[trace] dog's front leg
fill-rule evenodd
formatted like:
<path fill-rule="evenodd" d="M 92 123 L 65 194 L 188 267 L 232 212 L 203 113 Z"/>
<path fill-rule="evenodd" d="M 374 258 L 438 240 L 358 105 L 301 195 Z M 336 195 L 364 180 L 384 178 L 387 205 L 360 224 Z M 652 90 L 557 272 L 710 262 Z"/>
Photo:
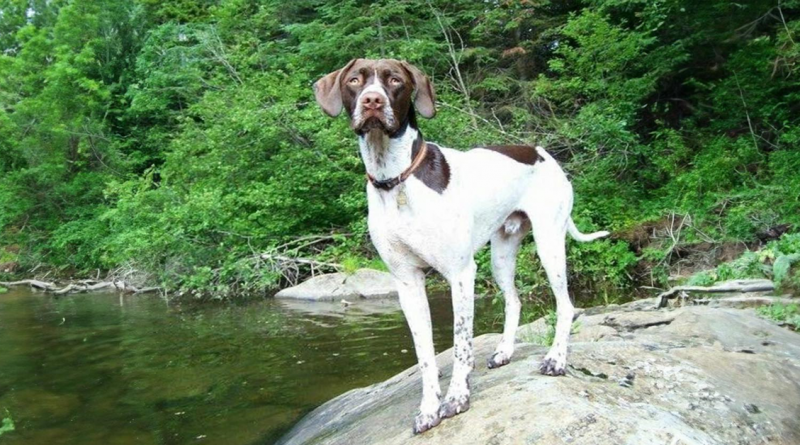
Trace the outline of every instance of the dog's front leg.
<path fill-rule="evenodd" d="M 441 393 L 439 383 L 439 378 L 432 335 L 432 327 L 429 306 L 425 291 L 425 281 L 424 274 L 419 268 L 394 274 L 398 288 L 400 303 L 411 332 L 423 384 L 420 411 L 415 419 L 413 429 L 414 434 L 418 434 L 436 426 L 440 423 L 441 419 L 438 413 Z"/>
<path fill-rule="evenodd" d="M 453 350 L 454 360 L 452 376 L 446 397 L 439 410 L 439 417 L 444 418 L 449 418 L 468 410 L 470 393 L 469 382 L 469 375 L 474 366 L 473 342 L 474 294 L 474 284 L 476 269 L 475 261 L 471 261 L 468 265 L 448 278 L 451 286 L 454 318 L 454 345 Z"/>

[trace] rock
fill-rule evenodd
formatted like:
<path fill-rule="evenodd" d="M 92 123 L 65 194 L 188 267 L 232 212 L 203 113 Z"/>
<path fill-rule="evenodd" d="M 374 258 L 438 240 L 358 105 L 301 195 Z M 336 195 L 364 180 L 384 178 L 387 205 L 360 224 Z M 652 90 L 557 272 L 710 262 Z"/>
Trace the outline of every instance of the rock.
<path fill-rule="evenodd" d="M 7 273 L 14 273 L 20 265 L 16 262 L 6 262 L 4 263 L 0 263 L 0 272 Z"/>
<path fill-rule="evenodd" d="M 571 345 L 567 376 L 557 378 L 539 375 L 538 368 L 547 348 L 521 342 L 510 364 L 491 371 L 477 364 L 472 376 L 472 397 L 470 410 L 421 435 L 413 436 L 410 430 L 420 396 L 420 376 L 415 366 L 384 382 L 345 393 L 311 412 L 277 443 L 282 444 L 439 444 L 648 444 L 800 444 L 800 336 L 756 316 L 752 310 L 691 306 L 667 311 L 635 310 L 625 305 L 612 310 L 579 317 L 580 328 Z M 475 338 L 476 363 L 484 363 L 500 338 L 496 333 Z M 452 353 L 450 349 L 436 356 L 443 373 L 442 390 L 446 389 L 452 370 Z"/>
<path fill-rule="evenodd" d="M 630 331 L 656 326 L 669 324 L 674 320 L 674 316 L 670 313 L 658 312 L 624 312 L 620 313 L 606 315 L 601 324 L 613 328 L 617 330 Z"/>
<path fill-rule="evenodd" d="M 345 305 L 340 302 L 334 301 L 321 301 L 305 300 L 283 299 L 281 305 L 291 310 L 305 313 L 316 316 L 348 317 L 354 320 L 360 317 L 379 314 L 396 314 L 401 310 L 398 299 L 382 299 L 358 300 L 350 305 Z"/>
<path fill-rule="evenodd" d="M 351 299 L 397 298 L 398 294 L 392 276 L 388 273 L 370 269 L 359 269 L 354 274 L 336 273 L 320 275 L 309 279 L 298 285 L 284 289 L 276 294 L 274 298 L 285 299 L 294 299 L 320 301 L 337 301 Z"/>
<path fill-rule="evenodd" d="M 687 285 L 674 287 L 665 292 L 663 292 L 657 296 L 656 308 L 662 308 L 670 306 L 670 300 L 679 297 L 677 301 L 682 301 L 689 297 L 689 293 L 709 293 L 713 294 L 728 293 L 745 293 L 768 292 L 775 290 L 775 285 L 772 281 L 764 279 L 742 279 L 738 280 L 730 280 L 718 283 L 711 286 L 697 286 Z"/>
<path fill-rule="evenodd" d="M 750 308 L 754 308 L 766 305 L 777 304 L 787 305 L 792 304 L 797 304 L 800 300 L 788 297 L 772 296 L 752 296 L 744 294 L 739 296 L 720 298 L 696 299 L 692 301 L 692 304 L 701 305 L 708 305 L 712 307 Z"/>

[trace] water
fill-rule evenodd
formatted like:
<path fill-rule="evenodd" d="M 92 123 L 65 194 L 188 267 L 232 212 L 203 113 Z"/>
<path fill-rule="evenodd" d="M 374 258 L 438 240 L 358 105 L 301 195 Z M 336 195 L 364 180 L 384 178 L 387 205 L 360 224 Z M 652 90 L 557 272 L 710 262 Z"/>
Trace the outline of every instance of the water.
<path fill-rule="evenodd" d="M 270 300 L 241 305 L 168 306 L 159 298 L 110 294 L 78 295 L 56 298 L 19 289 L 0 295 L 0 418 L 13 417 L 17 430 L 0 436 L 0 444 L 50 445 L 209 444 L 271 444 L 307 412 L 343 392 L 384 380 L 416 363 L 412 341 L 396 301 L 346 308 L 339 304 L 286 303 Z M 452 346 L 452 316 L 447 295 L 431 296 L 437 352 Z M 502 319 L 488 299 L 477 301 L 476 334 L 502 331 Z"/>

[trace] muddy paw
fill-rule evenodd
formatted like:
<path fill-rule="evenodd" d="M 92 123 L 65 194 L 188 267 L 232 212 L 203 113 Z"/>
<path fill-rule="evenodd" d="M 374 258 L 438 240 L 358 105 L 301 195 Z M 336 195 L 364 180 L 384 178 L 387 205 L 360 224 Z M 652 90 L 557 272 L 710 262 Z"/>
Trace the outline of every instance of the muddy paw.
<path fill-rule="evenodd" d="M 565 365 L 562 363 L 561 365 L 557 360 L 550 358 L 545 358 L 542 363 L 540 367 L 540 372 L 545 375 L 558 376 L 565 375 Z"/>
<path fill-rule="evenodd" d="M 416 435 L 424 432 L 438 425 L 441 421 L 441 417 L 437 414 L 420 414 L 415 417 L 413 428 L 413 433 Z"/>
<path fill-rule="evenodd" d="M 506 365 L 510 362 L 510 358 L 505 355 L 505 354 L 500 352 L 496 352 L 487 360 L 487 364 L 489 369 L 494 369 Z"/>
<path fill-rule="evenodd" d="M 441 404 L 439 410 L 439 417 L 442 419 L 450 418 L 467 411 L 470 406 L 468 397 L 465 397 L 459 400 L 457 399 L 448 399 Z"/>

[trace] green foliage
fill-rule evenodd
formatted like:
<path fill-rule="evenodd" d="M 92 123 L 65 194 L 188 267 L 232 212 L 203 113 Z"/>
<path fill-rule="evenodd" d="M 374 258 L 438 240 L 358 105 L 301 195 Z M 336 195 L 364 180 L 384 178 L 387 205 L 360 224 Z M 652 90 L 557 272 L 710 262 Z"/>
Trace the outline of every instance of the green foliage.
<path fill-rule="evenodd" d="M 0 286 L 0 294 L 7 293 L 8 291 L 8 289 L 4 287 Z"/>
<path fill-rule="evenodd" d="M 11 432 L 15 430 L 15 425 L 8 411 L 5 412 L 8 417 L 3 418 L 0 424 L 0 436 L 6 433 Z"/>
<path fill-rule="evenodd" d="M 790 255 L 782 255 L 776 258 L 773 267 L 774 281 L 779 287 L 789 275 L 791 265 L 799 261 L 800 261 L 800 254 L 795 253 Z"/>
<path fill-rule="evenodd" d="M 785 305 L 778 303 L 770 305 L 759 307 L 756 312 L 763 317 L 770 319 L 790 327 L 794 330 L 800 330 L 800 307 L 796 304 Z"/>
<path fill-rule="evenodd" d="M 724 280 L 755 278 L 768 278 L 773 280 L 777 286 L 786 285 L 798 285 L 797 277 L 793 277 L 790 267 L 800 259 L 800 234 L 787 234 L 778 240 L 772 241 L 758 251 L 746 251 L 738 258 L 732 261 L 721 264 L 714 269 L 697 273 L 689 278 L 688 285 L 694 285 L 707 286 Z"/>
<path fill-rule="evenodd" d="M 549 310 L 543 317 L 545 328 L 544 332 L 535 335 L 530 338 L 525 339 L 524 341 L 542 346 L 550 347 L 555 339 L 556 326 L 557 322 L 557 315 L 555 311 Z M 579 332 L 581 326 L 580 322 L 577 321 L 572 323 L 571 330 L 571 334 L 575 334 Z M 534 320 L 529 320 L 526 322 L 531 322 Z"/>
<path fill-rule="evenodd" d="M 539 338 L 537 343 L 543 346 L 551 346 L 555 338 L 555 332 L 557 320 L 557 314 L 551 310 L 544 317 L 546 328 L 545 333 Z"/>
<path fill-rule="evenodd" d="M 481 143 L 536 143 L 547 147 L 570 172 L 576 193 L 575 219 L 583 230 L 608 229 L 620 234 L 671 214 L 691 215 L 693 227 L 681 241 L 752 241 L 758 233 L 782 223 L 800 227 L 800 148 L 799 3 L 761 0 L 745 2 L 670 0 L 537 0 L 522 2 L 423 1 L 225 0 L 192 1 L 110 0 L 32 1 L 0 0 L 0 237 L 0 256 L 11 251 L 21 270 L 48 267 L 69 275 L 127 266 L 147 272 L 166 287 L 206 296 L 259 295 L 279 284 L 281 273 L 260 260 L 259 253 L 280 248 L 294 238 L 333 234 L 328 241 L 291 249 L 288 253 L 356 267 L 384 267 L 370 245 L 366 227 L 363 171 L 352 133 L 343 119 L 329 119 L 314 105 L 311 83 L 355 57 L 397 57 L 415 63 L 434 79 L 440 110 L 435 120 L 419 122 L 428 140 L 463 149 Z M 609 294 L 613 288 L 631 285 L 634 267 L 653 265 L 652 277 L 666 279 L 670 249 L 656 244 L 642 247 L 622 236 L 595 243 L 569 243 L 570 283 Z M 712 281 L 724 276 L 771 274 L 789 285 L 797 280 L 791 268 L 794 251 L 778 250 L 784 255 L 766 259 L 752 256 L 694 279 Z M 524 296 L 547 294 L 549 288 L 529 242 L 520 251 L 518 285 Z M 492 294 L 488 251 L 478 254 L 480 291 Z"/>

